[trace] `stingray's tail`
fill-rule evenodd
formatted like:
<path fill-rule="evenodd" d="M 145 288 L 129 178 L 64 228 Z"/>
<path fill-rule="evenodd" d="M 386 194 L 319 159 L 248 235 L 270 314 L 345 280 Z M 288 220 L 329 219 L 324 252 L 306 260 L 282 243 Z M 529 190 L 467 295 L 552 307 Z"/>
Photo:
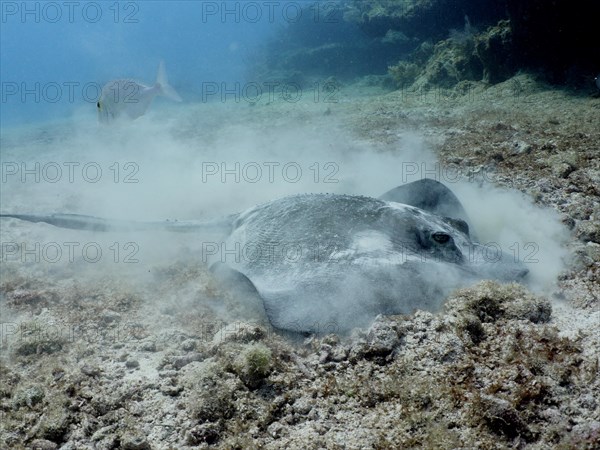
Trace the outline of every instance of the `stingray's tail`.
<path fill-rule="evenodd" d="M 110 220 L 92 216 L 73 214 L 32 215 L 28 214 L 0 214 L 0 218 L 15 218 L 21 220 L 37 223 L 46 223 L 57 227 L 80 230 L 108 232 L 111 231 L 132 231 L 159 230 L 183 232 L 206 231 L 227 231 L 231 225 L 231 219 L 227 218 L 211 221 L 204 222 L 198 221 L 172 221 L 150 222 L 142 222 L 115 220 Z"/>

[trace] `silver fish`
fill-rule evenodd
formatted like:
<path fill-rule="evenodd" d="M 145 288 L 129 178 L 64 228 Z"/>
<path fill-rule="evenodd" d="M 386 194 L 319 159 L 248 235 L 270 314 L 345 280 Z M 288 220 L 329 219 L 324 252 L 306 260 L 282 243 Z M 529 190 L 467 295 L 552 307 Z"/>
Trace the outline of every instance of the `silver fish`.
<path fill-rule="evenodd" d="M 122 118 L 133 120 L 145 114 L 153 99 L 158 95 L 163 96 L 178 102 L 183 101 L 178 94 L 169 84 L 163 62 L 160 61 L 156 82 L 153 86 L 148 86 L 131 79 L 119 79 L 111 81 L 103 86 L 100 97 L 97 103 L 98 118 L 101 123 L 109 123 Z"/>

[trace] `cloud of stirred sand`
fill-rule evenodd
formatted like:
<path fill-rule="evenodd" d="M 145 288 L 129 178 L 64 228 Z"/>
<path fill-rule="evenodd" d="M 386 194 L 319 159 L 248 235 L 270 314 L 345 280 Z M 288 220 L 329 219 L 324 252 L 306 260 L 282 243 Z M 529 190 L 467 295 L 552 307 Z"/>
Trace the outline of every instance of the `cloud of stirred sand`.
<path fill-rule="evenodd" d="M 37 213 L 70 212 L 125 220 L 214 219 L 286 195 L 311 192 L 347 193 L 377 196 L 398 185 L 424 177 L 437 178 L 451 188 L 463 203 L 480 241 L 493 243 L 527 265 L 534 289 L 548 289 L 563 267 L 565 232 L 555 212 L 537 207 L 519 192 L 494 187 L 481 177 L 459 181 L 443 168 L 418 134 L 399 130 L 394 144 L 376 144 L 358 138 L 342 120 L 298 106 L 287 110 L 267 106 L 205 105 L 178 105 L 155 109 L 135 122 L 112 127 L 100 126 L 88 116 L 70 122 L 8 131 L 4 136 L 2 208 L 4 212 Z M 169 237 L 145 232 L 135 234 L 143 247 L 139 253 L 163 262 L 175 257 L 181 246 L 198 249 L 195 235 Z"/>

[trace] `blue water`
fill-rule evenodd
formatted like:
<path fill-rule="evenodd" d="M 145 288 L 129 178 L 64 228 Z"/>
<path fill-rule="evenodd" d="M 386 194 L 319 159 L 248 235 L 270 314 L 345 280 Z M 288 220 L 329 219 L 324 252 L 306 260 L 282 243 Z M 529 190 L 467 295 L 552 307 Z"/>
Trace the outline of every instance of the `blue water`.
<path fill-rule="evenodd" d="M 130 77 L 150 84 L 154 82 L 159 61 L 164 59 L 171 84 L 188 101 L 198 100 L 203 82 L 246 82 L 246 67 L 256 48 L 294 16 L 298 2 L 147 1 L 141 2 L 23 2 L 1 1 L 0 74 L 2 89 L 0 126 L 4 127 L 72 117 L 82 111 L 92 111 L 98 96 L 98 88 L 111 79 Z"/>

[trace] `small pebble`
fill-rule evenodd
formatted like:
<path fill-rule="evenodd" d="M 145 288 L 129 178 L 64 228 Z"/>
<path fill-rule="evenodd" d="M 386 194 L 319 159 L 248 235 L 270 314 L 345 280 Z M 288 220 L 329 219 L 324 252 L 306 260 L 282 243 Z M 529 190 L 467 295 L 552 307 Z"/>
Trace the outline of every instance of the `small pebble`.
<path fill-rule="evenodd" d="M 138 368 L 140 365 L 138 360 L 132 359 L 128 359 L 125 364 L 127 368 Z"/>

